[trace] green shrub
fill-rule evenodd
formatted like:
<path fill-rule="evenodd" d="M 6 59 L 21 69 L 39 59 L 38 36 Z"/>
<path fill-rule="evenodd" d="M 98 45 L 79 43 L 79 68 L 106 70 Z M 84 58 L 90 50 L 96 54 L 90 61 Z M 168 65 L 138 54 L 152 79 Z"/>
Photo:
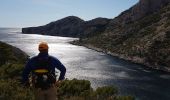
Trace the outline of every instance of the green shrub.
<path fill-rule="evenodd" d="M 116 88 L 113 86 L 106 86 L 102 87 L 98 87 L 95 92 L 95 96 L 96 95 L 98 99 L 103 100 L 109 98 L 111 98 L 117 95 L 118 91 L 117 88 Z"/>
<path fill-rule="evenodd" d="M 90 87 L 90 82 L 86 80 L 80 80 L 74 79 L 72 80 L 67 80 L 63 81 L 61 85 L 59 86 L 58 93 L 59 98 L 67 97 L 76 96 L 87 97 L 91 94 L 92 90 L 91 85 Z"/>
<path fill-rule="evenodd" d="M 119 96 L 114 99 L 116 100 L 135 100 L 135 98 L 131 96 Z"/>
<path fill-rule="evenodd" d="M 3 79 L 8 79 L 11 78 L 9 79 L 16 78 L 20 78 L 23 68 L 24 65 L 22 64 L 4 64 L 6 65 L 2 65 L 0 68 L 0 78 Z"/>
<path fill-rule="evenodd" d="M 145 28 L 145 27 L 157 22 L 161 19 L 161 17 L 160 13 L 154 13 L 156 14 L 152 14 L 146 17 L 139 21 L 140 27 L 141 28 Z"/>
<path fill-rule="evenodd" d="M 168 19 L 168 20 L 164 26 L 166 28 L 170 26 L 170 19 Z"/>
<path fill-rule="evenodd" d="M 30 88 L 26 88 L 22 87 L 22 86 L 17 80 L 13 80 L 9 79 L 10 80 L 0 80 L 0 100 L 33 100 L 34 98 L 33 93 Z"/>
<path fill-rule="evenodd" d="M 58 95 L 59 100 L 134 100 L 134 98 L 130 96 L 118 96 L 118 92 L 117 88 L 113 86 L 109 86 L 99 87 L 95 90 L 92 89 L 90 85 L 90 81 L 84 80 L 80 80 L 75 79 L 71 80 L 66 80 L 61 83 L 58 89 L 57 95 Z"/>

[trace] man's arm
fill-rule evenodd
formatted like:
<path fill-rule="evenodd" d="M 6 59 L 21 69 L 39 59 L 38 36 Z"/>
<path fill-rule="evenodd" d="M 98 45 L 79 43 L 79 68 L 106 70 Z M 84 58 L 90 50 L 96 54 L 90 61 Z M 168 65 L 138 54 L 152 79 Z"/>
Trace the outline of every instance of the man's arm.
<path fill-rule="evenodd" d="M 23 71 L 22 76 L 22 84 L 26 84 L 28 82 L 28 78 L 29 74 L 31 71 L 31 60 L 29 60 L 26 65 Z"/>
<path fill-rule="evenodd" d="M 56 58 L 54 58 L 53 63 L 55 67 L 59 70 L 60 70 L 60 75 L 58 80 L 64 80 L 65 78 L 66 69 L 64 65 Z"/>

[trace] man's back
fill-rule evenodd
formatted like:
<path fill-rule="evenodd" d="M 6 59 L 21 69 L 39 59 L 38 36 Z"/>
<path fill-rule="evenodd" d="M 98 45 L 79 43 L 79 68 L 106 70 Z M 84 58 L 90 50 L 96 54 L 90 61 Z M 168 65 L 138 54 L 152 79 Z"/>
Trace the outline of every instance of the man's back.
<path fill-rule="evenodd" d="M 65 72 L 66 74 L 66 69 L 64 65 L 56 58 L 48 55 L 48 48 L 49 50 L 47 43 L 43 42 L 39 44 L 39 48 L 37 49 L 41 52 L 38 55 L 30 59 L 27 63 L 23 71 L 22 78 L 22 80 L 23 84 L 27 84 L 29 81 L 29 74 L 33 75 L 32 76 L 32 82 L 35 89 L 35 99 L 38 100 L 56 100 L 56 91 L 55 86 L 56 82 L 61 81 L 59 80 L 64 80 Z M 55 68 L 56 68 L 60 71 L 60 75 L 58 81 L 56 81 L 55 72 Z"/>
<path fill-rule="evenodd" d="M 34 57 L 30 59 L 26 65 L 24 70 L 23 73 L 23 79 L 24 83 L 26 81 L 28 81 L 28 73 L 32 72 L 33 71 L 38 69 L 42 69 L 44 68 L 50 71 L 50 73 L 55 74 L 55 68 L 57 68 L 61 72 L 58 80 L 63 80 L 65 75 L 66 69 L 62 63 L 56 58 L 52 56 L 49 56 L 48 53 L 39 53 L 39 55 Z"/>

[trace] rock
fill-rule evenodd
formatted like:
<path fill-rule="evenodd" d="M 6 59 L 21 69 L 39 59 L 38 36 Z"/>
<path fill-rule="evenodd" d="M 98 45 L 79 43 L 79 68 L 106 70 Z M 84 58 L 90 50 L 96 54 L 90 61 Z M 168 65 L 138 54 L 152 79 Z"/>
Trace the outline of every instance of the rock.
<path fill-rule="evenodd" d="M 107 31 L 111 30 L 112 32 L 112 28 L 123 25 L 123 26 L 127 24 L 135 21 L 148 15 L 151 14 L 156 11 L 165 6 L 169 3 L 170 3 L 170 0 L 140 0 L 138 3 L 127 10 L 123 12 L 117 17 L 113 19 L 112 20 L 109 24 L 106 31 Z"/>

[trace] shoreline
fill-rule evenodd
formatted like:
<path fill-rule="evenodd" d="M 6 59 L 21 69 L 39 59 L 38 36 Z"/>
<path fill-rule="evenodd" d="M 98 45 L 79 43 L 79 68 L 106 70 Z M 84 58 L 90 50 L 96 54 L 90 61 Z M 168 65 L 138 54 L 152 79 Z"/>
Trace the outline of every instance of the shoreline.
<path fill-rule="evenodd" d="M 74 45 L 83 46 L 89 49 L 94 50 L 98 52 L 99 52 L 109 55 L 113 57 L 117 57 L 116 58 L 131 62 L 136 64 L 140 64 L 141 65 L 146 66 L 146 68 L 150 68 L 154 70 L 161 71 L 165 72 L 170 73 L 170 68 L 168 68 L 164 66 L 160 66 L 156 65 L 158 66 L 155 65 L 155 66 L 145 62 L 143 61 L 145 60 L 139 57 L 128 57 L 124 55 L 122 55 L 108 51 L 106 51 L 100 48 L 98 48 L 88 44 L 83 44 L 79 42 L 75 41 L 71 41 L 73 42 L 69 42 Z"/>

